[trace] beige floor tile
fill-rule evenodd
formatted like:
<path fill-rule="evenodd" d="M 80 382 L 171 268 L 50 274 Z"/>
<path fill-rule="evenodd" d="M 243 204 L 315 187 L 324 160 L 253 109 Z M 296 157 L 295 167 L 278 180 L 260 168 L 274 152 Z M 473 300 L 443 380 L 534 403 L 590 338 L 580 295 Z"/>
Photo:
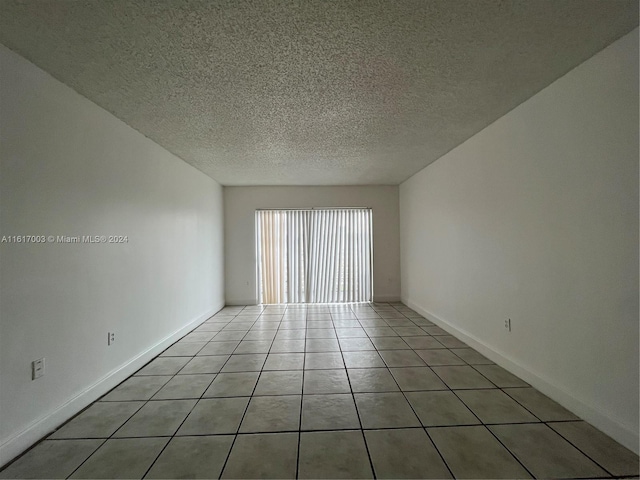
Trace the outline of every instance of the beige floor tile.
<path fill-rule="evenodd" d="M 358 431 L 343 431 L 339 432 L 304 432 L 300 434 L 299 471 L 299 478 L 307 479 L 328 478 L 356 479 L 373 478 L 372 472 L 362 432 Z"/>
<path fill-rule="evenodd" d="M 390 430 L 368 430 L 364 432 L 366 441 L 377 478 L 384 478 L 395 479 L 399 478 L 416 479 L 423 479 L 430 478 L 437 479 L 452 478 L 448 469 L 431 441 L 423 429 L 394 429 Z"/>
<path fill-rule="evenodd" d="M 415 427 L 421 424 L 402 393 L 363 393 L 354 395 L 362 425 L 366 429 Z"/>
<path fill-rule="evenodd" d="M 524 424 L 522 425 L 496 425 L 488 427 L 500 440 L 522 463 L 533 475 L 539 478 L 578 478 L 607 476 L 606 472 L 545 424 Z"/>
<path fill-rule="evenodd" d="M 586 422 L 579 421 L 577 422 L 566 422 L 548 423 L 549 426 L 615 476 L 639 476 L 639 460 L 638 456 Z"/>
<path fill-rule="evenodd" d="M 295 478 L 298 446 L 298 433 L 269 433 L 265 434 L 254 434 L 238 435 L 235 442 L 221 478 L 238 479 L 270 478 L 279 479 Z"/>
<path fill-rule="evenodd" d="M 173 437 L 155 463 L 145 478 L 160 479 L 197 478 L 206 479 L 218 478 L 231 447 L 234 437 L 233 435 L 217 435 L 213 436 Z"/>
<path fill-rule="evenodd" d="M 509 451 L 497 441 L 493 435 L 483 426 L 465 426 L 463 427 L 452 427 L 428 428 L 427 431 L 455 477 L 469 479 L 503 479 L 532 478 L 529 474 Z"/>
<path fill-rule="evenodd" d="M 360 428 L 360 425 L 352 394 L 337 394 L 305 395 L 303 396 L 302 411 L 302 430 L 331 430 L 354 429 Z"/>
<path fill-rule="evenodd" d="M 251 400 L 243 421 L 240 428 L 240 433 L 280 432 L 289 431 L 297 431 L 299 428 L 301 401 L 301 395 L 289 395 L 287 396 L 275 396 L 253 397 Z"/>
<path fill-rule="evenodd" d="M 176 434 L 182 436 L 196 435 L 231 434 L 236 433 L 250 398 L 242 397 L 234 397 L 232 398 L 213 398 L 201 399 L 193 409 Z"/>
<path fill-rule="evenodd" d="M 83 439 L 79 440 L 46 440 L 38 444 L 0 472 L 0 478 L 5 479 L 37 478 L 58 479 L 66 478 L 103 444 L 104 440 L 92 439 Z"/>
<path fill-rule="evenodd" d="M 433 426 L 443 426 L 472 425 L 481 423 L 476 417 L 457 396 L 450 391 L 426 391 L 422 392 L 407 392 L 406 397 L 424 426 L 428 427 Z"/>
<path fill-rule="evenodd" d="M 70 477 L 76 479 L 124 479 L 141 478 L 152 464 L 161 451 L 168 442 L 170 438 L 155 438 L 131 438 L 109 439 Z"/>

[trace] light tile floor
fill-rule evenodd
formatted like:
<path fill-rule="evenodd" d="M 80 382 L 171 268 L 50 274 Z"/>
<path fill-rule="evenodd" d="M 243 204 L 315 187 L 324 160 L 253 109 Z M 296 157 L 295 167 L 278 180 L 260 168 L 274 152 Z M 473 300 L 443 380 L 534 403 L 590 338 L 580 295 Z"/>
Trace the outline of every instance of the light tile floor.
<path fill-rule="evenodd" d="M 583 478 L 638 476 L 638 457 L 499 366 L 402 304 L 226 307 L 0 472 L 0 478 L 376 478 Z"/>

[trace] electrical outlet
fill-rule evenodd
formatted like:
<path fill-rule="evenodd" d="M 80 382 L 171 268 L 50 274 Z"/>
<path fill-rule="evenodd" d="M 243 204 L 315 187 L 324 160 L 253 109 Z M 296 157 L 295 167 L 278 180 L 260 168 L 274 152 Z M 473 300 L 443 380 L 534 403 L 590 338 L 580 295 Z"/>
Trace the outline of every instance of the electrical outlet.
<path fill-rule="evenodd" d="M 108 346 L 110 346 L 113 342 L 114 344 L 115 338 L 115 333 L 113 332 L 108 332 Z"/>
<path fill-rule="evenodd" d="M 38 378 L 42 377 L 45 373 L 45 358 L 41 358 L 32 362 L 32 380 L 38 379 Z"/>
<path fill-rule="evenodd" d="M 511 332 L 511 319 L 507 319 L 506 321 L 505 319 L 504 325 L 505 329 L 509 332 Z"/>

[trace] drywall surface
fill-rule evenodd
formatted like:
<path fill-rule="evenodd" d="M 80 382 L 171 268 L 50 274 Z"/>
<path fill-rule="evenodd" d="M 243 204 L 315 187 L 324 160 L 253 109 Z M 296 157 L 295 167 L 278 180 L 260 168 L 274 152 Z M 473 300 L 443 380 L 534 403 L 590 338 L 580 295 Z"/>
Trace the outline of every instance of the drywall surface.
<path fill-rule="evenodd" d="M 226 300 L 228 304 L 253 304 L 257 303 L 255 228 L 255 211 L 259 208 L 350 207 L 371 207 L 373 211 L 374 289 L 374 299 L 381 301 L 389 301 L 398 300 L 400 295 L 400 272 L 398 190 L 398 186 L 359 186 L 321 187 L 224 187 L 225 257 L 225 284 Z"/>
<path fill-rule="evenodd" d="M 1 243 L 0 326 L 0 420 L 1 464 L 5 462 L 66 418 L 122 376 L 119 370 L 135 368 L 153 348 L 191 324 L 202 320 L 223 306 L 223 280 L 222 187 L 212 180 L 8 49 L 0 45 L 0 80 L 1 236 L 54 236 L 43 243 Z M 56 237 L 88 236 L 127 236 L 123 243 L 63 243 Z M 46 358 L 46 375 L 32 382 L 31 360 Z M 115 343 L 107 347 L 107 332 L 115 332 Z"/>
<path fill-rule="evenodd" d="M 402 298 L 450 330 L 458 333 L 487 353 L 628 446 L 638 451 L 639 374 L 638 333 L 638 32 L 637 28 L 402 184 L 400 188 Z M 504 320 L 511 318 L 512 332 L 505 331 Z"/>

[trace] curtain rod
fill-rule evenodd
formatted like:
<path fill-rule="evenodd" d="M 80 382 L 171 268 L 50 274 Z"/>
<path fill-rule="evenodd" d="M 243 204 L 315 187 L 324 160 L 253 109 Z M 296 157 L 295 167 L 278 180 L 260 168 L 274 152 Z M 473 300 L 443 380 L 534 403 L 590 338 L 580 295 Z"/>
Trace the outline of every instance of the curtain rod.
<path fill-rule="evenodd" d="M 311 207 L 307 208 L 259 208 L 255 211 L 266 211 L 279 210 L 277 211 L 288 210 L 306 211 L 317 210 L 347 210 L 351 209 L 368 210 L 372 210 L 372 207 Z"/>

